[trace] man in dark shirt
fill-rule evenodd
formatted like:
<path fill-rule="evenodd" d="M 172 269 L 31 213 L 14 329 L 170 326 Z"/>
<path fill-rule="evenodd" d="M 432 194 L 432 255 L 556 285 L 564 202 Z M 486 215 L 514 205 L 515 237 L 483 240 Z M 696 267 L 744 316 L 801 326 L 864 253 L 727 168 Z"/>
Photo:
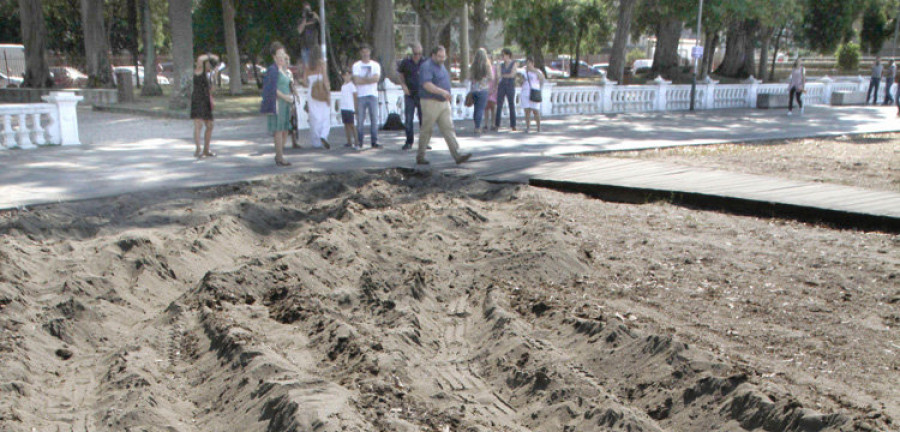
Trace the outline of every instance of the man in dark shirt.
<path fill-rule="evenodd" d="M 446 49 L 439 45 L 432 50 L 430 58 L 419 67 L 420 98 L 423 115 L 423 120 L 420 132 L 420 138 L 416 160 L 417 164 L 424 165 L 430 164 L 425 158 L 427 146 L 430 140 L 434 124 L 437 123 L 453 158 L 457 164 L 462 164 L 471 158 L 471 153 L 460 154 L 452 119 L 450 101 L 452 97 L 451 93 L 450 74 L 444 66 L 446 58 Z"/>
<path fill-rule="evenodd" d="M 398 69 L 400 76 L 400 84 L 404 92 L 404 104 L 405 110 L 404 123 L 406 135 L 406 140 L 403 150 L 407 150 L 411 149 L 414 139 L 414 127 L 413 122 L 417 110 L 420 127 L 422 123 L 422 114 L 419 93 L 420 82 L 418 77 L 420 65 L 425 61 L 423 57 L 423 49 L 420 43 L 415 43 L 410 46 L 412 54 L 400 62 Z"/>
<path fill-rule="evenodd" d="M 318 16 L 311 8 L 309 4 L 304 4 L 301 21 L 298 25 L 297 30 L 300 35 L 301 55 L 304 67 L 309 67 L 310 51 L 319 47 L 320 25 Z"/>

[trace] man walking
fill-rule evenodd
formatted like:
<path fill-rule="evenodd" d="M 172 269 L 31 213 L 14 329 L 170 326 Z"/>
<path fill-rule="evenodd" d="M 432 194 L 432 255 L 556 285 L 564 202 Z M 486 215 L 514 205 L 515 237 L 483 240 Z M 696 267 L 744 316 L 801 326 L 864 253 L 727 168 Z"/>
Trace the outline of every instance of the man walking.
<path fill-rule="evenodd" d="M 872 100 L 872 104 L 877 104 L 878 94 L 883 68 L 880 61 L 880 57 L 876 57 L 875 62 L 873 66 L 872 71 L 869 88 L 868 87 L 866 103 L 867 105 L 871 96 Z M 874 97 L 873 94 L 873 89 L 874 91 Z"/>
<path fill-rule="evenodd" d="M 459 154 L 459 147 L 456 137 L 451 114 L 451 90 L 450 75 L 444 65 L 446 58 L 446 49 L 439 45 L 432 50 L 430 58 L 421 65 L 419 71 L 419 80 L 421 84 L 420 94 L 423 117 L 416 160 L 417 164 L 424 165 L 430 164 L 425 158 L 426 150 L 436 121 L 452 155 L 457 164 L 462 164 L 471 158 L 471 153 Z"/>
<path fill-rule="evenodd" d="M 363 123 L 366 115 L 368 112 L 370 124 L 371 148 L 378 148 L 382 147 L 377 143 L 377 130 L 378 126 L 377 115 L 377 85 L 381 76 L 381 68 L 378 62 L 371 59 L 371 48 L 364 44 L 360 51 L 361 60 L 357 61 L 352 67 L 352 79 L 357 88 L 358 102 L 358 135 L 357 148 L 362 149 L 363 133 Z"/>
<path fill-rule="evenodd" d="M 398 69 L 400 76 L 400 84 L 404 92 L 404 104 L 405 110 L 404 123 L 406 135 L 406 141 L 402 149 L 405 150 L 411 150 L 414 139 L 414 119 L 417 111 L 420 127 L 422 123 L 422 111 L 419 92 L 419 68 L 424 61 L 422 45 L 416 42 L 411 45 L 412 54 L 400 62 Z"/>
<path fill-rule="evenodd" d="M 895 81 L 896 77 L 897 67 L 893 58 L 890 62 L 889 67 L 885 75 L 885 86 L 886 90 L 883 104 L 887 106 L 892 104 L 894 100 L 891 90 L 892 86 Z"/>
<path fill-rule="evenodd" d="M 308 68 L 311 56 L 311 51 L 320 49 L 319 43 L 320 29 L 320 21 L 318 16 L 312 9 L 308 3 L 303 5 L 302 18 L 298 25 L 297 30 L 300 36 L 301 58 L 305 69 Z"/>

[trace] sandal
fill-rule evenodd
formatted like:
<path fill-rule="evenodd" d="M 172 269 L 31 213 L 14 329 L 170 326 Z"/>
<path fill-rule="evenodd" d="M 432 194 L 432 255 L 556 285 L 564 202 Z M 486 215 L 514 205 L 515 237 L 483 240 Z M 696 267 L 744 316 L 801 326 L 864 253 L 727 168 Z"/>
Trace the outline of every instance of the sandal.
<path fill-rule="evenodd" d="M 291 164 L 292 163 L 282 160 L 275 160 L 276 166 L 283 167 L 290 166 Z"/>
<path fill-rule="evenodd" d="M 206 157 L 216 157 L 217 155 L 216 153 L 212 152 L 205 152 L 201 154 L 203 155 L 201 156 Z"/>

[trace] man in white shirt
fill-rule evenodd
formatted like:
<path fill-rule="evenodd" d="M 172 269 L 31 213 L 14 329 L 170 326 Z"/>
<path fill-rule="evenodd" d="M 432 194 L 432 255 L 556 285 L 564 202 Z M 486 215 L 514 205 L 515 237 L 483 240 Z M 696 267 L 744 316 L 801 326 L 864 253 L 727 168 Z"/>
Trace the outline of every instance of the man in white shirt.
<path fill-rule="evenodd" d="M 357 143 L 360 148 L 362 147 L 363 132 L 363 124 L 365 117 L 368 111 L 370 124 L 371 144 L 372 148 L 379 148 L 382 146 L 377 143 L 377 129 L 378 125 L 377 114 L 377 85 L 381 76 L 381 68 L 378 62 L 371 59 L 371 49 L 365 44 L 360 50 L 360 54 L 361 60 L 357 61 L 352 67 L 353 81 L 357 88 L 358 102 L 358 139 Z"/>

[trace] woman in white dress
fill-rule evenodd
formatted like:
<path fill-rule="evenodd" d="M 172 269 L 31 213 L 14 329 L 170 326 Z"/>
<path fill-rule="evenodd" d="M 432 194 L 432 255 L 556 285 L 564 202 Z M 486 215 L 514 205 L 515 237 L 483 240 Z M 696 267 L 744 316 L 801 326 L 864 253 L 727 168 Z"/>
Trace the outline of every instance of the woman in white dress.
<path fill-rule="evenodd" d="M 520 97 L 520 101 L 524 111 L 526 124 L 525 133 L 530 133 L 531 116 L 535 119 L 537 132 L 541 132 L 541 117 L 540 115 L 541 103 L 540 99 L 536 100 L 532 95 L 532 89 L 536 90 L 539 95 L 545 81 L 544 75 L 541 71 L 534 67 L 534 61 L 533 57 L 529 56 L 526 61 L 525 76 L 522 86 Z"/>
<path fill-rule="evenodd" d="M 330 87 L 325 62 L 321 55 L 317 50 L 313 50 L 311 56 L 309 67 L 304 70 L 304 84 L 309 88 L 308 107 L 310 130 L 310 143 L 313 148 L 323 148 L 330 149 L 330 144 L 328 140 L 331 127 L 331 116 Z M 313 88 L 319 80 L 323 82 L 325 87 L 328 91 L 328 97 L 324 100 L 319 100 L 313 97 Z"/>

